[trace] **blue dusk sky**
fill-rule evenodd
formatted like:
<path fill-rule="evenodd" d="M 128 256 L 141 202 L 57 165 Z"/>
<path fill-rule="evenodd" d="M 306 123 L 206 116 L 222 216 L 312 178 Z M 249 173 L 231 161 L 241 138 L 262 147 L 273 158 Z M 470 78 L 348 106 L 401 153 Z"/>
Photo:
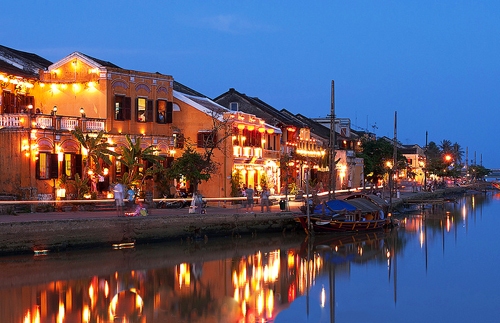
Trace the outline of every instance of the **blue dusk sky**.
<path fill-rule="evenodd" d="M 497 138 L 500 120 L 498 107 L 500 100 L 500 1 L 470 1 L 392 0 L 363 1 L 353 0 L 307 1 L 157 1 L 103 0 L 99 1 L 22 0 L 11 3 L 2 18 L 0 44 L 23 51 L 32 52 L 54 62 L 76 51 L 110 62 L 127 69 L 172 75 L 174 79 L 212 98 L 233 88 L 242 93 L 259 98 L 279 110 L 283 108 L 310 117 L 326 117 L 330 112 L 331 80 L 335 80 L 335 113 L 337 117 L 350 119 L 353 129 L 374 131 L 378 136 L 394 137 L 394 115 L 397 110 L 397 138 L 404 144 L 418 144 L 424 147 L 426 140 L 438 143 L 445 139 L 461 145 L 468 158 L 488 168 L 500 168 L 500 155 Z"/>

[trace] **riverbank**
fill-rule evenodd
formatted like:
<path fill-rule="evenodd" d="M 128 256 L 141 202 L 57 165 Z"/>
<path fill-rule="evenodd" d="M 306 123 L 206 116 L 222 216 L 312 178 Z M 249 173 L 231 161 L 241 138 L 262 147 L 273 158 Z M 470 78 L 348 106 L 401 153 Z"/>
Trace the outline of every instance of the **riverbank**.
<path fill-rule="evenodd" d="M 253 235 L 264 232 L 269 233 L 275 232 L 279 234 L 301 230 L 293 218 L 302 202 L 291 202 L 290 208 L 291 212 L 281 212 L 278 205 L 271 206 L 271 212 L 261 213 L 258 204 L 254 209 L 255 213 L 246 213 L 246 209 L 238 208 L 209 207 L 207 214 L 188 214 L 188 209 L 152 209 L 150 215 L 143 217 L 118 217 L 114 211 L 26 213 L 14 215 L 0 215 L 0 255 L 57 251 L 118 245 L 133 242 L 137 244 L 143 244 L 164 241 L 204 240 L 213 237 L 237 237 L 243 235 Z M 434 199 L 463 194 L 474 187 L 455 187 L 430 192 L 412 192 L 402 191 L 400 198 L 393 198 L 393 210 L 402 209 L 406 203 L 417 200 Z"/>

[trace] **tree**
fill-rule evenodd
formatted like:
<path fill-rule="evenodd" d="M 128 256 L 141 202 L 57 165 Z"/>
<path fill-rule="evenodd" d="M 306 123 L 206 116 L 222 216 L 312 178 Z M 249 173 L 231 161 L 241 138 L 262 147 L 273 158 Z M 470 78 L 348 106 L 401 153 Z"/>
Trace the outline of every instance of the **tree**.
<path fill-rule="evenodd" d="M 492 172 L 491 169 L 488 169 L 481 165 L 471 165 L 470 167 L 469 165 L 468 173 L 470 177 L 474 180 L 480 179 L 484 179 L 484 177 L 489 175 Z"/>
<path fill-rule="evenodd" d="M 376 140 L 366 139 L 362 140 L 362 152 L 357 155 L 364 159 L 364 172 L 367 180 L 375 184 L 384 177 L 384 176 L 389 170 L 386 164 L 387 161 L 393 161 L 394 148 L 392 143 L 382 138 Z M 398 152 L 397 157 L 398 168 L 402 168 L 406 167 L 406 159 L 402 154 Z"/>
<path fill-rule="evenodd" d="M 204 181 L 208 181 L 211 177 L 211 175 L 216 166 L 212 160 L 194 150 L 191 144 L 188 143 L 182 155 L 173 162 L 171 167 L 167 171 L 168 176 L 172 179 L 178 178 L 183 174 L 192 186 L 194 192 L 198 189 L 198 184 Z"/>
<path fill-rule="evenodd" d="M 452 146 L 452 154 L 454 159 L 458 164 L 462 164 L 462 160 L 464 153 L 463 149 L 461 147 L 458 143 L 455 142 Z"/>
<path fill-rule="evenodd" d="M 102 170 L 100 161 L 104 162 L 108 166 L 112 164 L 110 156 L 118 156 L 118 154 L 112 150 L 112 144 L 109 143 L 104 136 L 105 132 L 101 130 L 97 135 L 91 134 L 84 134 L 80 128 L 77 128 L 71 132 L 74 137 L 80 144 L 83 150 L 85 148 L 86 156 L 84 159 L 84 168 L 82 176 L 82 180 L 84 181 L 88 178 L 92 181 L 92 177 L 87 177 L 90 169 L 94 175 L 102 175 Z"/>
<path fill-rule="evenodd" d="M 211 129 L 202 133 L 198 133 L 198 137 L 196 141 L 196 146 L 204 152 L 198 152 L 193 145 L 190 138 L 186 138 L 186 148 L 181 156 L 173 162 L 172 167 L 167 171 L 167 175 L 172 179 L 178 178 L 183 174 L 192 186 L 193 191 L 197 190 L 198 186 L 201 182 L 210 180 L 212 174 L 216 174 L 219 169 L 219 165 L 214 159 L 215 152 L 219 151 L 225 156 L 232 158 L 232 146 L 227 144 L 227 139 L 232 136 L 233 119 L 226 109 L 210 108 L 212 109 L 204 111 L 211 116 Z"/>
<path fill-rule="evenodd" d="M 136 137 L 132 140 L 129 135 L 126 134 L 127 146 L 123 147 L 120 162 L 125 166 L 127 170 L 122 176 L 121 183 L 129 187 L 133 185 L 137 187 L 142 187 L 146 178 L 151 178 L 156 172 L 160 172 L 163 167 L 160 162 L 165 158 L 158 155 L 154 146 L 150 145 L 145 148 L 141 148 L 141 137 Z"/>

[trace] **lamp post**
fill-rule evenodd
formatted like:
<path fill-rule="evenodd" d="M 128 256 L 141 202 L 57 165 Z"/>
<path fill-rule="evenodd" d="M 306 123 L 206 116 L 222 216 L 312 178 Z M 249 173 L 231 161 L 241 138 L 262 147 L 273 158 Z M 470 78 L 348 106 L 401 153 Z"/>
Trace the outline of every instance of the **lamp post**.
<path fill-rule="evenodd" d="M 31 171 L 32 165 L 31 167 L 32 155 L 32 146 L 31 137 L 32 121 L 32 117 L 33 105 L 29 104 L 31 105 L 28 105 L 28 142 L 29 148 L 28 165 L 29 187 L 29 198 L 30 200 L 33 198 L 32 169 Z M 30 204 L 30 212 L 33 213 L 35 208 L 35 204 Z"/>
<path fill-rule="evenodd" d="M 57 136 L 56 138 L 57 124 L 57 110 L 59 109 L 55 105 L 52 109 L 53 125 L 52 123 L 53 131 L 53 140 L 54 152 L 52 153 L 56 154 L 58 153 L 56 149 L 56 142 Z M 56 180 L 58 177 L 59 174 L 57 174 L 57 177 L 55 179 L 51 173 L 51 177 L 53 178 L 53 197 L 55 201 L 56 199 L 57 194 L 56 187 Z M 59 165 L 58 157 L 57 160 L 57 170 Z M 55 160 L 51 158 L 51 162 Z M 56 207 L 56 204 L 54 204 L 54 207 Z M 50 166 L 53 167 L 53 165 Z"/>
<path fill-rule="evenodd" d="M 84 130 L 84 120 L 86 117 L 85 111 L 83 107 L 80 108 L 81 119 L 81 123 L 80 127 L 83 132 Z"/>
<path fill-rule="evenodd" d="M 392 211 L 392 200 L 393 182 L 392 178 L 393 174 L 393 165 L 391 161 L 387 161 L 386 164 L 386 165 L 388 169 L 388 176 L 389 194 L 389 215 Z"/>

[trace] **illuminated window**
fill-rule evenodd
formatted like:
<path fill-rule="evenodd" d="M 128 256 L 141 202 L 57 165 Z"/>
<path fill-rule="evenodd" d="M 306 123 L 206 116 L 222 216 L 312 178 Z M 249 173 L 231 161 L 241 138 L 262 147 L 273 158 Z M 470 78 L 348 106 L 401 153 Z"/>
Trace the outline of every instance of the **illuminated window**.
<path fill-rule="evenodd" d="M 153 102 L 152 100 L 148 100 L 145 98 L 137 98 L 136 103 L 136 120 L 139 122 L 149 122 L 153 121 Z"/>
<path fill-rule="evenodd" d="M 40 152 L 36 164 L 36 175 L 35 173 L 36 178 L 41 180 L 48 179 L 58 179 L 58 158 L 57 154 L 53 154 L 45 152 Z"/>
<path fill-rule="evenodd" d="M 173 113 L 172 115 L 173 109 L 173 104 L 174 103 L 163 100 L 158 100 L 157 103 L 157 118 L 156 122 L 162 124 L 167 124 L 172 123 L 173 117 L 172 119 Z"/>

